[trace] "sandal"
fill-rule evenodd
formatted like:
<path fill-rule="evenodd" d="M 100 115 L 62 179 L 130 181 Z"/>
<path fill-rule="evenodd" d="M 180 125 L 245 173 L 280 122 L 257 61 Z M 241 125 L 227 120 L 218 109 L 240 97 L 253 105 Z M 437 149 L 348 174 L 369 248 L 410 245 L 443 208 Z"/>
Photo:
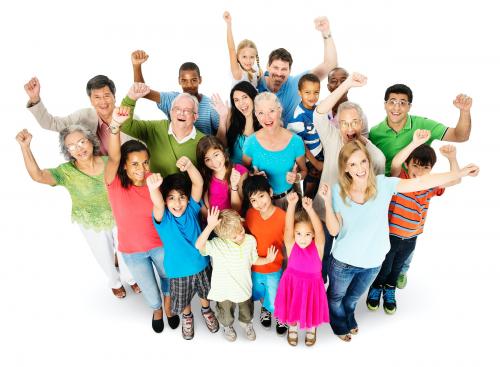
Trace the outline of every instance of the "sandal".
<path fill-rule="evenodd" d="M 305 340 L 305 345 L 308 346 L 312 346 L 315 344 L 316 340 L 316 328 L 315 328 L 311 331 L 306 331 Z"/>
<path fill-rule="evenodd" d="M 135 284 L 130 285 L 131 288 L 135 294 L 140 294 L 142 291 L 137 283 L 133 283 Z"/>
<path fill-rule="evenodd" d="M 351 341 L 351 334 L 345 334 L 341 335 L 337 335 L 337 337 L 341 339 L 342 341 L 349 342 Z"/>
<path fill-rule="evenodd" d="M 112 291 L 116 298 L 122 299 L 126 297 L 126 292 L 124 287 L 122 286 L 119 288 L 112 288 Z"/>
<path fill-rule="evenodd" d="M 288 330 L 287 336 L 287 340 L 290 346 L 297 346 L 298 342 L 298 330 L 294 330 L 290 328 Z"/>
<path fill-rule="evenodd" d="M 357 335 L 359 331 L 359 328 L 357 327 L 355 328 L 354 328 L 350 330 L 350 334 L 355 335 Z"/>

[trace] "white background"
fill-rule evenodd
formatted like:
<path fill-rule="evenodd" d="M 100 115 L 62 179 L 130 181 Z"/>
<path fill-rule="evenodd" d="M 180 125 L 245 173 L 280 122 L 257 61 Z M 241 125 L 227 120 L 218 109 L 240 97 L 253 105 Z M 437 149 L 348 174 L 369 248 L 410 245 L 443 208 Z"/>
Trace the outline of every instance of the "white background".
<path fill-rule="evenodd" d="M 1 95 L 4 131 L 1 148 L 2 252 L 0 256 L 0 365 L 5 366 L 101 366 L 112 362 L 119 366 L 193 364 L 281 365 L 390 365 L 498 365 L 499 279 L 498 205 L 498 65 L 498 12 L 482 1 L 423 2 L 383 1 L 310 1 L 297 3 L 286 1 L 181 1 L 173 2 L 88 0 L 79 2 L 16 1 L 2 4 L 1 38 L 2 82 Z M 394 316 L 367 312 L 363 297 L 356 312 L 361 331 L 349 345 L 334 337 L 328 325 L 320 327 L 317 345 L 310 349 L 301 344 L 295 349 L 273 333 L 256 326 L 257 340 L 252 343 L 241 337 L 231 345 L 219 334 L 211 336 L 203 325 L 195 302 L 196 334 L 193 341 L 183 341 L 179 329 L 156 335 L 150 328 L 151 313 L 143 299 L 129 291 L 126 300 L 114 299 L 78 228 L 70 223 L 70 199 L 65 189 L 39 185 L 29 180 L 14 135 L 25 126 L 34 134 L 32 149 L 41 167 L 55 167 L 64 160 L 58 153 L 57 134 L 41 129 L 27 109 L 23 84 L 36 74 L 42 83 L 42 98 L 51 113 L 62 115 L 90 105 L 84 89 L 88 78 L 103 73 L 116 81 L 118 102 L 125 94 L 132 81 L 130 52 L 141 47 L 151 55 L 143 70 L 147 82 L 156 90 L 180 90 L 176 80 L 178 67 L 185 61 L 196 61 L 204 79 L 199 91 L 205 94 L 220 92 L 226 100 L 230 86 L 223 13 L 226 8 L 233 12 L 235 41 L 247 38 L 256 41 L 263 65 L 272 49 L 285 46 L 294 56 L 293 73 L 312 68 L 321 62 L 323 40 L 312 24 L 315 16 L 328 15 L 341 66 L 368 75 L 368 86 L 350 92 L 350 99 L 363 105 L 371 126 L 384 119 L 383 96 L 386 86 L 400 82 L 410 85 L 415 93 L 412 112 L 454 126 L 459 114 L 451 101 L 460 92 L 473 96 L 473 128 L 469 142 L 458 145 L 459 163 L 475 162 L 481 166 L 480 178 L 468 178 L 432 203 L 425 233 L 420 237 L 406 290 L 397 292 L 398 310 Z M 162 118 L 162 113 L 149 101 L 139 101 L 136 111 L 144 119 Z M 435 171 L 448 168 L 441 158 Z M 326 96 L 326 84 L 322 83 L 322 96 Z"/>

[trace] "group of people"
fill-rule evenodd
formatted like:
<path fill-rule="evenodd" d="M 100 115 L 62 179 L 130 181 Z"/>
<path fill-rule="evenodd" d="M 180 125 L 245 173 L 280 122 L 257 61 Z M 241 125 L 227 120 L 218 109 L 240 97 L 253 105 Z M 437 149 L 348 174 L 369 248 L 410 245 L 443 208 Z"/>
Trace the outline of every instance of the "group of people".
<path fill-rule="evenodd" d="M 179 69 L 179 83 L 183 91 L 157 92 L 145 84 L 141 66 L 150 58 L 143 49 L 131 53 L 134 82 L 118 107 L 115 102 L 116 85 L 107 76 L 99 75 L 89 80 L 86 88 L 92 108 L 82 109 L 62 118 L 50 114 L 40 98 L 40 82 L 34 77 L 24 86 L 29 98 L 27 107 L 43 128 L 59 132 L 60 149 L 67 161 L 53 169 L 40 169 L 29 146 L 33 136 L 25 129 L 17 134 L 27 171 L 33 180 L 53 186 L 65 186 L 72 198 L 72 220 L 78 224 L 116 297 L 127 296 L 122 280 L 136 293 L 141 293 L 152 310 L 152 327 L 156 333 L 164 331 L 164 312 L 172 330 L 181 325 L 183 339 L 194 338 L 192 299 L 198 294 L 202 314 L 209 332 L 216 333 L 222 323 L 225 339 L 236 341 L 235 311 L 238 306 L 238 320 L 247 339 L 257 338 L 253 327 L 254 301 L 261 301 L 260 324 L 270 329 L 274 316 L 277 335 L 287 335 L 288 344 L 297 346 L 299 329 L 305 329 L 305 344 L 310 347 L 316 343 L 316 327 L 329 322 L 335 335 L 348 343 L 359 331 L 354 312 L 360 297 L 367 291 L 366 306 L 377 311 L 382 297 L 385 313 L 392 314 L 397 310 L 395 288 L 404 288 L 417 237 L 422 233 L 431 197 L 442 195 L 445 188 L 459 183 L 462 177 L 478 175 L 479 168 L 472 164 L 459 167 L 454 145 L 441 146 L 440 152 L 450 163 L 449 173 L 430 174 L 437 158 L 430 144 L 435 140 L 467 142 L 471 129 L 471 98 L 461 93 L 453 102 L 461 113 L 455 128 L 409 113 L 413 99 L 411 88 L 401 83 L 388 87 L 383 99 L 387 118 L 370 129 L 361 107 L 347 98 L 349 89 L 366 85 L 367 77 L 337 67 L 337 58 L 328 20 L 322 16 L 314 21 L 324 41 L 324 60 L 316 67 L 291 77 L 292 55 L 282 47 L 271 52 L 263 73 L 255 43 L 245 39 L 235 46 L 230 13 L 224 12 L 232 85 L 229 108 L 217 94 L 209 98 L 198 91 L 202 76 L 196 63 L 186 61 Z M 134 115 L 136 103 L 141 97 L 155 102 L 168 118 L 154 121 L 137 120 Z M 321 80 L 327 76 L 329 95 L 319 103 Z M 215 313 L 209 301 L 215 301 Z"/>

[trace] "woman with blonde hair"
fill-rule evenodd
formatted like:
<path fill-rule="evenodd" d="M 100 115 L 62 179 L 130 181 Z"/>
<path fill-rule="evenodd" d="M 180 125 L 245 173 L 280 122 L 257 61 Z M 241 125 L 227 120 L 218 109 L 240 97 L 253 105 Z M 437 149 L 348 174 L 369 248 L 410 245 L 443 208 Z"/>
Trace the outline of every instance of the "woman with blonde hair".
<path fill-rule="evenodd" d="M 351 335 L 358 334 L 358 325 L 354 316 L 355 307 L 361 295 L 366 291 L 377 275 L 390 247 L 388 221 L 388 207 L 393 195 L 399 192 L 412 192 L 436 187 L 465 176 L 476 176 L 480 170 L 476 165 L 470 164 L 460 169 L 445 173 L 431 174 L 412 179 L 401 180 L 395 177 L 375 176 L 371 159 L 364 144 L 357 139 L 344 145 L 340 152 L 338 161 L 339 169 L 339 182 L 331 190 L 326 184 L 320 185 L 319 194 L 325 202 L 326 216 L 326 225 L 332 236 L 338 235 L 333 247 L 328 272 L 330 282 L 327 293 L 330 313 L 330 324 L 335 334 L 344 341 L 351 341 Z"/>

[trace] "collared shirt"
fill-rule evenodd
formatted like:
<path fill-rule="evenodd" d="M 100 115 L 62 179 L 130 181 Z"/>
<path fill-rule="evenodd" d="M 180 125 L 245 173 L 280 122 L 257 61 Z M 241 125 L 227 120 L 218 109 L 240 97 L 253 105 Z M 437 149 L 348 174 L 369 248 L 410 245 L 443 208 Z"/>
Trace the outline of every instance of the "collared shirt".
<path fill-rule="evenodd" d="M 105 122 L 99 117 L 98 118 L 98 125 L 97 130 L 96 132 L 101 144 L 100 145 L 100 151 L 101 155 L 108 155 L 109 140 L 110 136 L 109 125 Z"/>
<path fill-rule="evenodd" d="M 170 123 L 168 129 L 168 134 L 173 136 L 177 143 L 182 144 L 192 139 L 194 140 L 196 137 L 196 129 L 193 125 L 191 133 L 185 137 L 181 139 L 178 139 L 173 131 L 172 127 L 172 123 Z"/>
<path fill-rule="evenodd" d="M 407 120 L 404 127 L 398 132 L 392 129 L 387 122 L 387 118 L 376 126 L 372 127 L 369 134 L 369 138 L 384 154 L 386 158 L 386 166 L 385 173 L 388 177 L 390 174 L 392 161 L 395 155 L 409 144 L 413 139 L 413 134 L 418 129 L 430 130 L 431 135 L 426 144 L 430 145 L 435 140 L 442 140 L 447 130 L 446 126 L 433 120 L 417 116 L 408 115 Z"/>

